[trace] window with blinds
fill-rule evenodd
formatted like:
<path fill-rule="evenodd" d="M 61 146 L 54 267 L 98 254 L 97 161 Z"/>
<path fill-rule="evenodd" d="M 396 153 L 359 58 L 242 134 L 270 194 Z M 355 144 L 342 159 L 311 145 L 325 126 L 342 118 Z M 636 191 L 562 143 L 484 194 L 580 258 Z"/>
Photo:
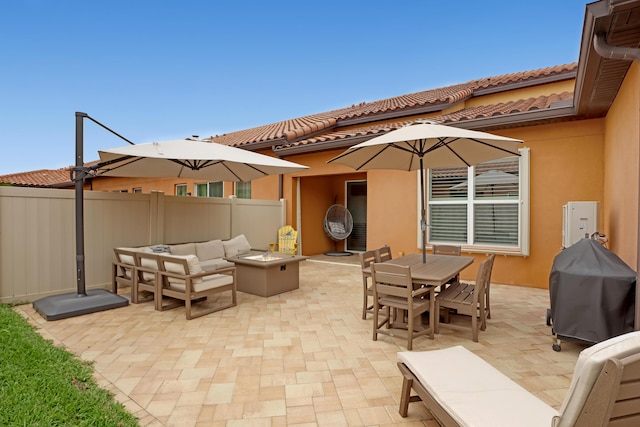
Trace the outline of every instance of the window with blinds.
<path fill-rule="evenodd" d="M 248 182 L 236 182 L 235 185 L 235 195 L 237 198 L 244 199 L 251 199 L 251 183 L 250 181 Z"/>
<path fill-rule="evenodd" d="M 196 186 L 196 193 L 197 197 L 223 197 L 223 182 L 218 182 L 198 183 L 194 186 Z"/>
<path fill-rule="evenodd" d="M 428 177 L 428 243 L 453 243 L 466 246 L 491 246 L 511 248 L 521 248 L 523 253 L 528 250 L 528 149 L 521 149 L 521 155 L 491 161 L 470 167 L 440 168 L 430 169 Z M 524 185 L 527 191 L 520 191 Z M 527 244 L 527 248 L 523 248 L 523 242 Z M 523 241 L 523 232 L 527 233 Z"/>

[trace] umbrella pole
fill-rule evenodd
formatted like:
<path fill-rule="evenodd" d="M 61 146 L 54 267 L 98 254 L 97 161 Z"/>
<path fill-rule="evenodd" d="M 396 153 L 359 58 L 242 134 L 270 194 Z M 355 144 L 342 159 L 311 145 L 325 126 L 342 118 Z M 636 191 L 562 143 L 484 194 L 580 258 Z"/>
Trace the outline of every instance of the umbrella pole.
<path fill-rule="evenodd" d="M 425 198 L 424 177 L 423 158 L 424 157 L 420 157 L 419 161 L 420 165 L 420 178 L 421 200 L 421 219 L 420 223 L 422 235 L 422 261 L 424 265 L 426 262 L 426 221 Z"/>
<path fill-rule="evenodd" d="M 84 223 L 84 199 L 83 195 L 85 178 L 88 174 L 83 162 L 83 148 L 84 144 L 83 131 L 83 118 L 90 118 L 86 113 L 76 112 L 76 165 L 73 170 L 71 177 L 75 182 L 75 208 L 77 283 L 77 291 L 44 297 L 33 302 L 34 309 L 43 316 L 44 320 L 57 320 L 126 306 L 129 302 L 127 298 L 108 291 L 104 289 L 92 289 L 86 292 L 85 273 Z"/>
<path fill-rule="evenodd" d="M 77 277 L 77 292 L 78 296 L 86 296 L 85 277 L 84 244 L 84 208 L 83 192 L 85 173 L 84 167 L 83 152 L 84 141 L 83 140 L 83 120 L 86 115 L 86 113 L 76 112 L 76 166 L 74 180 L 75 178 L 75 197 L 76 253 Z"/>

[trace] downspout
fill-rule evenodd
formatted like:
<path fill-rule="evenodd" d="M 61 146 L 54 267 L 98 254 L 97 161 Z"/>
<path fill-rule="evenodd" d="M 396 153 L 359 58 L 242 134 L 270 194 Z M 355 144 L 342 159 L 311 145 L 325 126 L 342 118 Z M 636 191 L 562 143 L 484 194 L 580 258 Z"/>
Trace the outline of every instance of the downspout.
<path fill-rule="evenodd" d="M 594 34 L 593 44 L 594 42 L 594 48 L 601 57 L 610 59 L 631 60 L 640 61 L 640 49 L 636 48 L 615 46 L 610 45 L 605 41 L 606 33 Z"/>
<path fill-rule="evenodd" d="M 640 61 L 640 49 L 636 48 L 615 46 L 610 45 L 605 41 L 606 37 L 606 33 L 600 33 L 594 35 L 593 41 L 594 49 L 601 57 L 605 58 L 623 60 L 631 60 Z M 639 214 L 638 223 L 637 246 L 636 271 L 637 269 L 636 278 L 635 306 L 634 329 L 640 331 L 640 289 L 638 271 L 640 268 L 640 216 Z M 638 209 L 640 209 L 640 186 L 639 184 L 638 205 Z M 640 169 L 640 158 L 638 168 Z"/>

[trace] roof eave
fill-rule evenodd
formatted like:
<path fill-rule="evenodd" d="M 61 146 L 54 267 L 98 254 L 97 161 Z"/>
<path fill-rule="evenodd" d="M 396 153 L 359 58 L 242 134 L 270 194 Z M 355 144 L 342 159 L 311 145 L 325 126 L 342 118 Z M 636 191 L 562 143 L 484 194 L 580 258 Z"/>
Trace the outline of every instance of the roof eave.
<path fill-rule="evenodd" d="M 528 126 L 553 122 L 569 120 L 577 118 L 574 107 L 571 105 L 560 107 L 513 113 L 505 115 L 494 116 L 477 118 L 452 122 L 442 123 L 448 126 L 476 130 L 493 130 L 503 128 L 508 128 Z M 361 135 L 354 137 L 349 137 L 339 140 L 332 140 L 310 144 L 305 144 L 298 146 L 286 146 L 274 148 L 274 152 L 280 156 L 285 156 L 348 148 L 354 145 L 368 140 L 378 135 Z"/>

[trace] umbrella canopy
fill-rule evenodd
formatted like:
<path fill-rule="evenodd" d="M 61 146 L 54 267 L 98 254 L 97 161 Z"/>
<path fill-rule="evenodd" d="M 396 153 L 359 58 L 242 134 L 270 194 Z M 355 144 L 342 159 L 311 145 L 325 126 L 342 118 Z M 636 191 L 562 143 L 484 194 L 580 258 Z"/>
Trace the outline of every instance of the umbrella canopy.
<path fill-rule="evenodd" d="M 99 151 L 100 160 L 95 173 L 100 176 L 127 177 L 176 177 L 198 179 L 213 181 L 248 181 L 269 175 L 281 174 L 304 170 L 306 166 L 242 149 L 207 141 L 184 139 L 133 145 Z"/>
<path fill-rule="evenodd" d="M 518 149 L 521 140 L 504 137 L 482 132 L 446 126 L 426 121 L 418 121 L 351 147 L 328 162 L 343 164 L 358 170 L 387 169 L 411 171 L 420 170 L 421 196 L 421 221 L 423 262 L 426 262 L 426 222 L 424 176 L 424 168 L 470 166 L 499 158 L 519 155 Z"/>

